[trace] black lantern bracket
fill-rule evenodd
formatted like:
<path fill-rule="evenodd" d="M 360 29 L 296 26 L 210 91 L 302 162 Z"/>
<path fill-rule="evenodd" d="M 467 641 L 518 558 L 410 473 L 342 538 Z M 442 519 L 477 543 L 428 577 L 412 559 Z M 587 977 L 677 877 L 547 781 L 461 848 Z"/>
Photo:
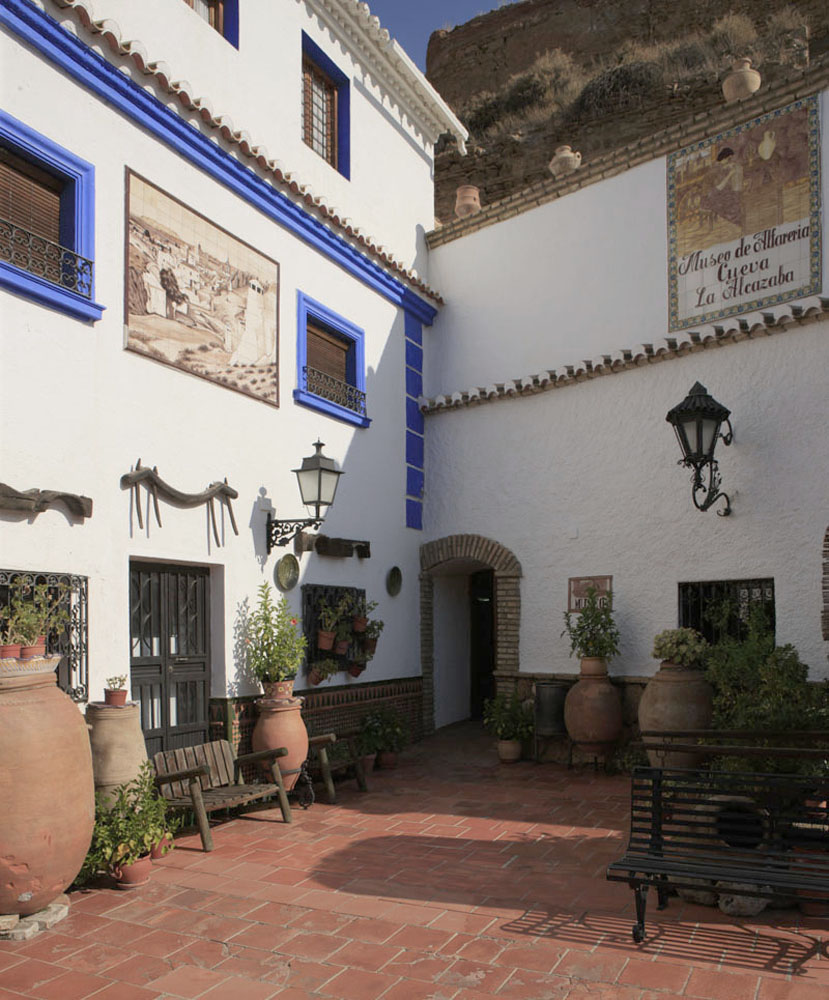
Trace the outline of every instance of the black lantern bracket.
<path fill-rule="evenodd" d="M 276 546 L 284 546 L 293 539 L 301 535 L 304 529 L 317 528 L 323 523 L 327 509 L 333 504 L 339 479 L 343 474 L 335 461 L 322 453 L 323 444 L 319 439 L 314 445 L 316 453 L 303 459 L 300 468 L 292 470 L 297 476 L 302 501 L 307 507 L 314 509 L 314 516 L 300 519 L 276 519 L 270 511 L 267 515 L 266 528 L 266 543 L 268 555 Z"/>
<path fill-rule="evenodd" d="M 724 500 L 725 506 L 717 511 L 718 516 L 728 516 L 731 512 L 730 497 L 720 489 L 721 478 L 714 452 L 719 439 L 726 447 L 732 443 L 734 436 L 728 408 L 717 402 L 700 382 L 696 382 L 685 399 L 669 411 L 665 419 L 673 426 L 682 454 L 678 464 L 692 470 L 691 482 L 693 503 L 697 509 L 704 512 L 720 500 Z"/>
<path fill-rule="evenodd" d="M 680 460 L 678 464 L 693 468 L 692 481 L 692 496 L 695 507 L 702 512 L 708 511 L 719 499 L 725 499 L 725 507 L 716 511 L 719 516 L 728 516 L 732 512 L 730 500 L 728 494 L 720 490 L 721 478 L 716 460 L 707 463 L 708 473 L 708 481 L 706 485 L 704 473 L 706 465 L 696 465 L 685 460 Z M 723 444 L 729 445 L 733 439 L 733 435 L 730 431 L 728 435 L 722 435 Z"/>

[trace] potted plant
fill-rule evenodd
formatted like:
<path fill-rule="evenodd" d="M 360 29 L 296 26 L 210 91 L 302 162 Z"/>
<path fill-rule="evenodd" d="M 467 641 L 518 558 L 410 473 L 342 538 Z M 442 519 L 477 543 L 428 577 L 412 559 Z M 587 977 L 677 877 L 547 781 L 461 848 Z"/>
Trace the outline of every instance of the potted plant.
<path fill-rule="evenodd" d="M 26 658 L 45 655 L 47 638 L 52 631 L 66 624 L 69 618 L 69 612 L 66 606 L 67 585 L 58 583 L 53 585 L 28 583 L 24 577 L 18 576 L 11 582 L 9 605 L 2 610 L 5 656 L 16 656 Z"/>
<path fill-rule="evenodd" d="M 309 681 L 312 685 L 316 686 L 340 671 L 341 667 L 340 663 L 334 659 L 329 657 L 322 659 L 318 659 L 311 664 L 309 672 Z"/>
<path fill-rule="evenodd" d="M 358 751 L 361 756 L 365 773 L 370 773 L 374 768 L 378 752 L 382 749 L 384 741 L 384 726 L 383 719 L 378 712 L 372 712 L 363 717 L 357 743 Z"/>
<path fill-rule="evenodd" d="M 355 677 L 359 677 L 366 669 L 367 658 L 364 653 L 354 653 L 347 663 L 347 670 L 350 676 Z"/>
<path fill-rule="evenodd" d="M 333 650 L 334 654 L 342 656 L 346 654 L 353 638 L 352 623 L 352 619 L 346 607 L 344 613 L 339 619 L 335 631 L 335 640 Z"/>
<path fill-rule="evenodd" d="M 375 653 L 378 639 L 384 628 L 384 622 L 381 620 L 368 618 L 363 635 L 362 646 L 367 658 L 371 658 Z"/>
<path fill-rule="evenodd" d="M 126 687 L 127 679 L 127 675 L 115 675 L 105 680 L 104 699 L 106 705 L 111 706 L 123 707 L 127 702 L 128 691 Z"/>
<path fill-rule="evenodd" d="M 367 601 L 365 596 L 360 596 L 355 601 L 353 605 L 352 632 L 360 634 L 365 633 L 369 617 L 377 607 L 377 602 L 373 601 Z"/>
<path fill-rule="evenodd" d="M 662 661 L 658 671 L 647 684 L 639 703 L 638 718 L 640 730 L 683 731 L 709 728 L 713 715 L 713 690 L 704 673 L 704 662 L 709 645 L 700 633 L 690 628 L 664 630 L 655 636 L 652 655 Z M 652 766 L 683 768 L 695 767 L 700 759 L 698 754 L 677 752 L 666 753 L 647 751 Z"/>
<path fill-rule="evenodd" d="M 336 637 L 336 631 L 340 616 L 340 604 L 333 608 L 322 598 L 317 604 L 317 611 L 319 627 L 317 633 L 317 649 L 321 651 L 332 650 Z"/>
<path fill-rule="evenodd" d="M 247 666 L 250 671 L 262 685 L 266 698 L 290 698 L 294 680 L 305 653 L 306 639 L 299 626 L 301 621 L 292 613 L 285 595 L 281 596 L 278 603 L 274 603 L 269 583 L 263 582 L 258 589 L 257 605 L 247 621 L 245 643 Z"/>
<path fill-rule="evenodd" d="M 572 741 L 588 753 L 603 753 L 618 739 L 622 729 L 622 711 L 620 694 L 608 679 L 607 661 L 619 651 L 620 634 L 613 618 L 612 593 L 600 597 L 595 587 L 588 587 L 583 608 L 577 616 L 564 612 L 565 628 L 560 635 L 568 635 L 571 645 L 570 655 L 576 654 L 581 658 L 580 679 L 568 692 L 565 701 L 565 725 Z"/>
<path fill-rule="evenodd" d="M 404 747 L 407 741 L 407 734 L 396 712 L 390 708 L 380 708 L 369 714 L 364 721 L 364 728 L 377 733 L 377 754 L 376 765 L 381 768 L 393 768 L 397 766 L 397 756 Z"/>
<path fill-rule="evenodd" d="M 534 729 L 533 720 L 515 691 L 509 696 L 503 693 L 485 701 L 483 719 L 485 728 L 496 737 L 499 760 L 503 762 L 516 762 L 521 758 L 522 742 L 532 736 Z"/>

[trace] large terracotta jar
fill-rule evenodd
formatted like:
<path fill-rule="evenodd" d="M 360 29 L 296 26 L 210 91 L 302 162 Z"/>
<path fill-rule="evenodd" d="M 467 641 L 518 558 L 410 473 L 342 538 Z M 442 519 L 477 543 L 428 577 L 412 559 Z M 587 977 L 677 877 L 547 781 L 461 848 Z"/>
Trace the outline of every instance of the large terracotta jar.
<path fill-rule="evenodd" d="M 115 787 L 133 780 L 138 774 L 142 763 L 147 760 L 146 747 L 140 723 L 140 706 L 136 703 L 127 704 L 121 707 L 95 702 L 88 706 L 86 712 L 92 756 L 95 790 L 103 793 L 109 803 L 113 800 Z"/>
<path fill-rule="evenodd" d="M 713 715 L 713 703 L 712 688 L 702 670 L 678 665 L 667 660 L 662 662 L 659 670 L 648 683 L 639 704 L 638 717 L 640 730 L 683 731 L 709 728 Z M 672 768 L 692 768 L 697 766 L 699 755 L 691 752 L 667 752 L 647 751 L 652 766 L 662 766 Z"/>
<path fill-rule="evenodd" d="M 284 747 L 288 749 L 288 754 L 277 761 L 282 774 L 286 791 L 290 791 L 296 783 L 301 768 L 308 755 L 309 741 L 306 727 L 301 714 L 303 699 L 292 697 L 292 683 L 281 682 L 279 691 L 273 690 L 280 697 L 264 697 L 257 700 L 256 705 L 259 713 L 252 735 L 253 752 Z"/>
<path fill-rule="evenodd" d="M 44 908 L 68 887 L 79 872 L 90 845 L 94 823 L 94 795 L 91 751 L 84 717 L 68 696 L 56 686 L 55 670 L 60 658 L 43 656 L 26 660 L 0 659 L 0 861 L 0 914 L 30 915 Z"/>
<path fill-rule="evenodd" d="M 572 742 L 586 753 L 605 754 L 616 742 L 622 733 L 622 713 L 621 696 L 608 677 L 606 661 L 602 658 L 585 657 L 581 661 L 581 673 L 579 681 L 568 691 L 565 701 L 564 712 L 565 725 Z"/>

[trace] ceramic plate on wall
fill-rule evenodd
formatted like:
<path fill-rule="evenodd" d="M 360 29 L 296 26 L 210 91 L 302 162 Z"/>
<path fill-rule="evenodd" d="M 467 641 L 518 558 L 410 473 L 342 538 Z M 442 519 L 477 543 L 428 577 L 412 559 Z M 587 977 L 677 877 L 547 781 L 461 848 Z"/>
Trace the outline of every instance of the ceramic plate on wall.
<path fill-rule="evenodd" d="M 282 591 L 288 591 L 294 588 L 299 578 L 299 562 L 293 554 L 287 554 L 278 560 L 274 570 L 274 581 L 277 587 Z"/>
<path fill-rule="evenodd" d="M 399 567 L 395 566 L 388 571 L 386 579 L 386 585 L 387 593 L 392 596 L 397 596 L 400 592 L 402 585 L 402 573 Z"/>

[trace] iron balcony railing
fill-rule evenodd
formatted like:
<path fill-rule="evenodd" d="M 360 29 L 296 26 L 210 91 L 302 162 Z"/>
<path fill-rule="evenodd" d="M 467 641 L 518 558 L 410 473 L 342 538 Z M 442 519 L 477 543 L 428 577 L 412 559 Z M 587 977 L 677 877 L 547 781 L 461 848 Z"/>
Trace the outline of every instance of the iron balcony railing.
<path fill-rule="evenodd" d="M 355 387 L 331 376 L 310 366 L 305 366 L 303 370 L 306 391 L 340 405 L 362 416 L 366 416 L 366 394 Z"/>
<path fill-rule="evenodd" d="M 0 259 L 62 288 L 76 293 L 88 299 L 92 298 L 93 262 L 72 250 L 58 244 L 18 226 L 0 217 Z"/>

